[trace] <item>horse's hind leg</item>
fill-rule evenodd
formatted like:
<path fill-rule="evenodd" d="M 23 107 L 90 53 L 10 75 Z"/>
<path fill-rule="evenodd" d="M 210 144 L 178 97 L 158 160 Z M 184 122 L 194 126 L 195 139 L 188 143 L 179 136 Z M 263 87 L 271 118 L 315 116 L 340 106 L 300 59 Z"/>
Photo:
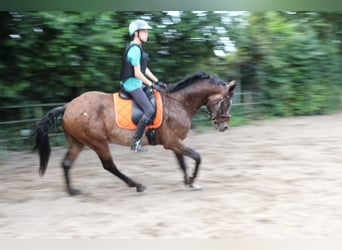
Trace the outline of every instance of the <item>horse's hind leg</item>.
<path fill-rule="evenodd" d="M 143 192 L 146 188 L 146 187 L 139 183 L 137 183 L 125 175 L 121 172 L 119 170 L 114 163 L 107 143 L 104 142 L 100 144 L 101 143 L 97 142 L 98 146 L 94 145 L 93 145 L 92 149 L 96 152 L 100 159 L 104 168 L 105 169 L 122 180 L 123 181 L 130 187 L 136 187 L 137 192 Z"/>
<path fill-rule="evenodd" d="M 69 142 L 69 148 L 66 154 L 62 163 L 62 167 L 63 167 L 66 185 L 67 190 L 70 195 L 78 195 L 82 193 L 78 190 L 71 187 L 70 177 L 69 176 L 69 172 L 74 162 L 84 147 L 84 144 L 83 144 L 70 135 L 66 134 L 67 139 Z"/>
<path fill-rule="evenodd" d="M 129 187 L 136 187 L 137 192 L 142 192 L 147 188 L 141 184 L 137 183 L 131 179 L 129 178 L 121 172 L 118 169 L 111 158 L 107 159 L 100 157 L 100 159 L 102 163 L 104 168 L 108 171 L 116 176 L 126 183 Z"/>

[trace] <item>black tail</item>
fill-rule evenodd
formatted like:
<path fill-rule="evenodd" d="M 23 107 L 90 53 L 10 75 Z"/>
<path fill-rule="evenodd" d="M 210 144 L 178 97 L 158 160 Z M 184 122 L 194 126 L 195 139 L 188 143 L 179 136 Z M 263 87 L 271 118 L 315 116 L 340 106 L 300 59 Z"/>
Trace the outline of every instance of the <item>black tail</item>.
<path fill-rule="evenodd" d="M 51 151 L 48 134 L 48 129 L 53 125 L 55 125 L 57 118 L 60 114 L 64 113 L 65 108 L 64 106 L 60 106 L 53 109 L 46 113 L 42 119 L 39 122 L 34 133 L 33 132 L 33 136 L 35 136 L 35 145 L 33 149 L 33 151 L 37 150 L 38 149 L 39 150 L 40 162 L 39 175 L 43 176 L 47 168 L 48 163 Z"/>

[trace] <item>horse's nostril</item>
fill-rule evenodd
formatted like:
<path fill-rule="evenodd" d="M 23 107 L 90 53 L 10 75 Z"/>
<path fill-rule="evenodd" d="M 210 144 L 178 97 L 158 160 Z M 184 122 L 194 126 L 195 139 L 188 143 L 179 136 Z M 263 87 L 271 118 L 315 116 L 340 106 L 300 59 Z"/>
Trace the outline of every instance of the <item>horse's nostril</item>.
<path fill-rule="evenodd" d="M 229 126 L 226 124 L 221 124 L 219 127 L 219 131 L 224 132 L 224 131 L 229 129 Z"/>

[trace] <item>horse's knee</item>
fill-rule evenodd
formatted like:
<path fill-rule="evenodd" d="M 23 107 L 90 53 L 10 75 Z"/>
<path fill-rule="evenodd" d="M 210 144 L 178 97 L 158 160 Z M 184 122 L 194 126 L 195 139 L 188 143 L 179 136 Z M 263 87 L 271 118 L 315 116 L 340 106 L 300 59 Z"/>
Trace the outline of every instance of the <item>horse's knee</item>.
<path fill-rule="evenodd" d="M 197 152 L 189 148 L 188 148 L 186 152 L 186 155 L 191 158 L 194 159 L 197 165 L 200 165 L 201 161 L 201 155 Z"/>
<path fill-rule="evenodd" d="M 197 165 L 200 165 L 201 163 L 201 155 L 200 154 L 196 152 L 196 154 L 194 158 L 196 162 Z"/>

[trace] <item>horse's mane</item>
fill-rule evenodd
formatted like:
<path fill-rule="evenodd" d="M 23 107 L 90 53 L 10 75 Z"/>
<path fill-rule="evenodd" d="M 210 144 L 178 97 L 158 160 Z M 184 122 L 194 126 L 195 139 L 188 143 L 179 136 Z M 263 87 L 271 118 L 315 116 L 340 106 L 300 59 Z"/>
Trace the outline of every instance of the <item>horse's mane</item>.
<path fill-rule="evenodd" d="M 175 92 L 181 89 L 183 89 L 201 80 L 205 80 L 207 79 L 211 81 L 209 82 L 219 85 L 225 84 L 224 83 L 221 79 L 217 77 L 213 77 L 203 71 L 198 71 L 178 82 L 170 84 L 167 85 L 167 89 L 169 93 Z"/>

